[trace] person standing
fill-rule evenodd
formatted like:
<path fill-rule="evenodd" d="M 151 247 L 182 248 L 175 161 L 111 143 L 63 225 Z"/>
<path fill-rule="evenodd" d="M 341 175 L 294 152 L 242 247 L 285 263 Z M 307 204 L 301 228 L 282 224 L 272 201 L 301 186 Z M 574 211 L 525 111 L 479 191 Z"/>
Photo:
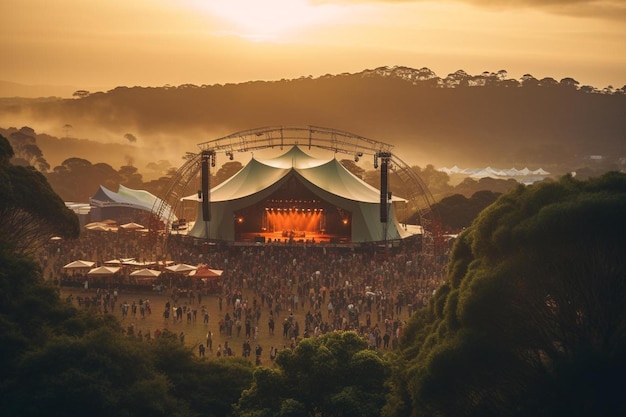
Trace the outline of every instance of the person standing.
<path fill-rule="evenodd" d="M 210 330 L 207 334 L 207 340 L 206 344 L 210 352 L 212 352 L 212 333 Z"/>

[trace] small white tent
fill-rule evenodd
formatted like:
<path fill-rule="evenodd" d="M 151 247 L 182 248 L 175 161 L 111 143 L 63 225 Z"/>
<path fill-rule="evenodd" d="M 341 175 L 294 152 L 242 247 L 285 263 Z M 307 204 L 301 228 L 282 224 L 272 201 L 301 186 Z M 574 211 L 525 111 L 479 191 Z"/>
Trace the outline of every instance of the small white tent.
<path fill-rule="evenodd" d="M 348 171 L 337 159 L 321 160 L 309 156 L 295 145 L 287 152 L 276 158 L 262 161 L 253 157 L 249 163 L 231 178 L 210 190 L 211 220 L 205 223 L 202 218 L 202 209 L 198 209 L 198 217 L 193 227 L 188 234 L 198 238 L 232 241 L 236 240 L 236 213 L 248 210 L 256 210 L 258 218 L 262 217 L 264 208 L 270 202 L 283 201 L 287 199 L 314 201 L 320 201 L 326 206 L 349 216 L 351 222 L 349 236 L 350 242 L 370 242 L 399 239 L 407 237 L 408 233 L 400 227 L 397 221 L 393 204 L 389 205 L 388 220 L 386 224 L 380 223 L 380 191 L 366 183 Z M 196 194 L 183 199 L 198 202 L 200 208 L 201 201 Z M 403 198 L 393 197 L 393 202 L 406 202 Z"/>

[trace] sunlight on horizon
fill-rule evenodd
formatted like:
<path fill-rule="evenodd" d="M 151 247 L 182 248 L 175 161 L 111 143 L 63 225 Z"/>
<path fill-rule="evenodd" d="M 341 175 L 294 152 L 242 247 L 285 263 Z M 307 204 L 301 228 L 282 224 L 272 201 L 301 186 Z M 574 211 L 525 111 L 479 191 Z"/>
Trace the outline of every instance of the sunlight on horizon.
<path fill-rule="evenodd" d="M 80 2 L 76 0 L 30 0 L 0 5 L 7 18 L 0 32 L 0 47 L 12 63 L 3 68 L 0 80 L 29 85 L 81 86 L 90 90 L 106 90 L 120 85 L 209 84 L 283 79 L 361 71 L 382 66 L 429 67 L 440 76 L 461 69 L 471 73 L 504 69 L 518 77 L 526 73 L 557 78 L 572 77 L 584 84 L 599 86 L 623 85 L 626 62 L 621 53 L 626 37 L 626 27 L 618 17 L 604 17 L 606 13 L 548 13 L 547 7 L 486 7 L 483 3 L 447 1 L 247 0 L 139 0 L 128 2 L 117 0 Z"/>
<path fill-rule="evenodd" d="M 190 0 L 191 5 L 202 12 L 218 18 L 223 22 L 223 28 L 214 31 L 219 35 L 232 35 L 255 42 L 271 41 L 276 42 L 289 42 L 291 35 L 303 29 L 332 23 L 341 18 L 344 8 L 333 5 L 313 5 L 309 0 L 267 0 L 263 1 L 253 0 L 208 1 L 198 0 Z"/>

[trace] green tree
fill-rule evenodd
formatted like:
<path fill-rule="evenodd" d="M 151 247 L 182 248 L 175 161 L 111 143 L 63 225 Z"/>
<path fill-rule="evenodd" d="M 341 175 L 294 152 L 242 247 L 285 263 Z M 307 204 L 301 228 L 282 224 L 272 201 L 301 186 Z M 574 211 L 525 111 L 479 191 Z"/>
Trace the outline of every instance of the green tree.
<path fill-rule="evenodd" d="M 50 166 L 43 156 L 43 154 L 36 142 L 36 134 L 32 128 L 26 127 L 22 127 L 19 131 L 13 132 L 9 135 L 9 141 L 14 151 L 15 155 L 12 162 L 15 165 L 28 166 L 32 166 L 41 172 L 47 172 L 50 168 Z"/>
<path fill-rule="evenodd" d="M 433 165 L 429 164 L 423 169 L 418 166 L 413 166 L 412 168 L 425 184 L 433 195 L 445 194 L 451 191 L 452 187 L 449 183 L 450 178 L 448 174 L 442 171 L 438 171 Z"/>
<path fill-rule="evenodd" d="M 251 386 L 253 369 L 251 362 L 242 358 L 223 358 L 219 360 L 201 360 L 194 356 L 191 348 L 182 346 L 174 333 L 166 331 L 159 339 L 154 341 L 146 353 L 150 355 L 155 368 L 166 376 L 171 384 L 171 393 L 176 397 L 184 401 L 190 412 L 207 417 L 219 417 L 232 415 L 232 405 L 237 402 L 242 391 Z"/>
<path fill-rule="evenodd" d="M 170 384 L 165 375 L 156 371 L 141 342 L 124 336 L 122 332 L 111 329 L 102 328 L 79 338 L 55 337 L 40 348 L 28 351 L 22 358 L 16 385 L 25 389 L 15 391 L 9 415 L 40 416 L 47 410 L 58 416 L 75 416 L 84 414 L 86 409 L 91 416 L 135 416 L 139 415 L 162 416 L 183 415 L 184 406 L 169 392 Z"/>
<path fill-rule="evenodd" d="M 131 165 L 120 166 L 120 168 L 118 171 L 120 178 L 120 183 L 127 187 L 134 189 L 141 189 L 143 186 L 142 175 L 139 173 L 137 168 Z"/>
<path fill-rule="evenodd" d="M 19 253 L 34 251 L 55 235 L 67 238 L 77 238 L 79 233 L 79 224 L 77 216 L 65 206 L 63 202 L 54 192 L 43 175 L 31 167 L 13 166 L 9 161 L 14 152 L 6 139 L 0 135 L 0 193 L 0 244 L 10 247 L 12 251 Z"/>
<path fill-rule="evenodd" d="M 81 202 L 88 202 L 90 197 L 97 191 L 98 184 L 93 178 L 93 166 L 91 162 L 85 159 L 73 157 L 63 161 L 61 165 L 54 167 L 52 172 L 47 175 L 49 182 L 64 201 Z"/>
<path fill-rule="evenodd" d="M 84 98 L 89 96 L 90 94 L 90 92 L 86 90 L 76 90 L 72 95 L 73 97 L 80 98 Z"/>
<path fill-rule="evenodd" d="M 93 164 L 89 161 L 81 158 L 70 158 L 63 161 L 62 165 L 56 166 L 51 173 L 47 174 L 48 180 L 54 189 L 65 201 L 84 202 L 88 202 L 90 197 L 96 193 L 100 185 L 115 191 L 123 179 L 120 173 L 105 163 L 99 163 Z"/>
<path fill-rule="evenodd" d="M 384 415 L 489 416 L 553 416 L 626 415 L 625 385 L 617 383 L 626 371 L 626 280 L 626 215 L 626 174 L 608 173 L 599 178 L 582 182 L 566 176 L 557 182 L 520 186 L 504 195 L 480 214 L 476 221 L 456 240 L 451 257 L 447 283 L 439 289 L 426 308 L 416 312 L 405 329 L 401 342 L 401 355 L 392 384 L 394 390 Z"/>
<path fill-rule="evenodd" d="M 221 167 L 216 173 L 214 178 L 211 179 L 211 188 L 225 181 L 231 177 L 243 168 L 242 164 L 237 161 L 232 161 L 224 164 Z"/>
<path fill-rule="evenodd" d="M 457 232 L 469 226 L 482 210 L 495 201 L 500 194 L 487 190 L 474 193 L 469 199 L 460 194 L 455 194 L 444 198 L 433 205 L 433 209 L 439 214 L 443 225 L 446 231 Z"/>
<path fill-rule="evenodd" d="M 251 388 L 243 392 L 236 408 L 239 416 L 338 416 L 378 416 L 385 401 L 385 382 L 389 372 L 389 365 L 379 353 L 367 349 L 367 342 L 354 332 L 334 332 L 315 338 L 303 339 L 295 348 L 281 351 L 276 359 L 277 369 L 258 368 L 254 374 L 254 381 Z"/>
<path fill-rule="evenodd" d="M 365 174 L 365 170 L 357 165 L 355 161 L 348 159 L 342 159 L 340 162 L 344 167 L 354 175 L 361 179 L 363 179 Z"/>

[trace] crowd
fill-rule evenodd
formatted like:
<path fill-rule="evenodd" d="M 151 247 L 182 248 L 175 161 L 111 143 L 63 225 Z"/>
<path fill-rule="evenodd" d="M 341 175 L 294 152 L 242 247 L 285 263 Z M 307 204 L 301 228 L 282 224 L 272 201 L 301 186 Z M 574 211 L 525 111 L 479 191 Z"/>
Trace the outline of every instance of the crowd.
<path fill-rule="evenodd" d="M 210 353 L 219 356 L 239 354 L 232 344 L 241 341 L 241 355 L 250 357 L 253 350 L 258 362 L 264 350 L 258 342 L 260 332 L 273 343 L 268 351 L 270 359 L 275 356 L 279 345 L 283 348 L 293 347 L 301 338 L 316 337 L 326 332 L 352 330 L 363 334 L 372 349 L 392 349 L 401 335 L 403 324 L 413 311 L 425 305 L 444 279 L 445 265 L 422 253 L 414 242 L 389 248 L 347 246 L 264 244 L 251 246 L 203 245 L 182 236 L 174 236 L 168 240 L 168 250 L 174 261 L 194 265 L 203 263 L 222 270 L 221 292 L 208 296 L 200 281 L 180 275 L 173 282 L 171 276 L 158 284 L 165 289 L 162 306 L 148 301 L 149 294 L 123 294 L 125 289 L 121 278 L 76 294 L 70 301 L 93 308 L 103 314 L 118 314 L 123 320 L 142 319 L 149 315 L 160 314 L 163 330 L 183 323 L 207 333 L 200 342 L 194 338 L 200 356 Z M 105 260 L 134 257 L 139 260 L 150 260 L 151 247 L 140 234 L 103 232 L 97 234 L 86 232 L 76 241 L 53 242 L 41 255 L 41 262 L 48 277 L 63 284 L 88 281 L 87 277 L 63 271 L 63 265 L 77 259 L 97 259 L 99 263 Z M 185 342 L 185 332 L 176 330 L 181 342 Z M 141 338 L 157 337 L 145 330 Z M 126 330 L 136 336 L 137 332 L 134 325 Z M 128 300 L 132 295 L 139 299 Z"/>

